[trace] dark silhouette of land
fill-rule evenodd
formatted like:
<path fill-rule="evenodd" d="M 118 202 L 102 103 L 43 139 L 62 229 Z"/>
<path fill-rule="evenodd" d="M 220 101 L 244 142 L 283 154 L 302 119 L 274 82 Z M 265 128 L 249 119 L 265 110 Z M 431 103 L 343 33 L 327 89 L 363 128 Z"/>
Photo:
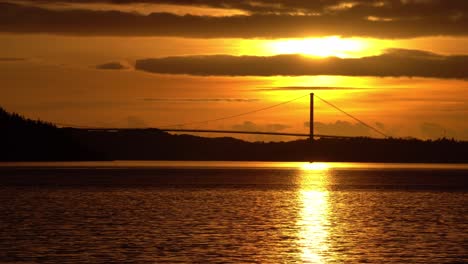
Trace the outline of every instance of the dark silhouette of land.
<path fill-rule="evenodd" d="M 5 161 L 56 161 L 79 160 L 91 160 L 100 159 L 102 156 L 95 153 L 91 149 L 87 148 L 77 139 L 73 138 L 70 133 L 53 125 L 53 124 L 41 121 L 28 119 L 14 113 L 9 113 L 0 107 L 0 160 Z"/>
<path fill-rule="evenodd" d="M 468 162 L 468 142 L 449 139 L 428 140 L 391 138 L 391 139 L 356 138 L 342 139 L 317 139 L 312 143 L 308 140 L 297 140 L 285 142 L 248 142 L 230 137 L 210 138 L 188 135 L 174 135 L 155 129 L 141 129 L 117 131 L 96 131 L 72 128 L 59 128 L 49 123 L 28 119 L 18 115 L 9 113 L 0 108 L 0 161 L 53 161 L 76 160 L 211 160 L 256 161 L 349 161 L 372 162 L 419 162 L 464 163 Z"/>

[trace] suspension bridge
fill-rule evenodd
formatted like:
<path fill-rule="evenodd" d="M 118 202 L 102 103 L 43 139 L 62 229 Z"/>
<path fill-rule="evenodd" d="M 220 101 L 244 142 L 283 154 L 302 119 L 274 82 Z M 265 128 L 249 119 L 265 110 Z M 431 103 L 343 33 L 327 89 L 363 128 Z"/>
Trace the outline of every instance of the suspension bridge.
<path fill-rule="evenodd" d="M 316 138 L 357 138 L 355 136 L 328 135 L 315 133 L 314 128 L 314 99 L 316 98 L 349 117 L 383 137 L 386 138 L 390 137 L 377 128 L 372 126 L 351 114 L 319 96 L 313 93 L 310 93 L 299 97 L 270 106 L 234 115 L 213 119 L 187 123 L 175 124 L 174 125 L 157 128 L 109 128 L 91 127 L 68 125 L 57 123 L 55 124 L 64 127 L 85 129 L 89 131 L 104 131 L 109 132 L 130 131 L 141 130 L 152 131 L 150 130 L 158 131 L 182 133 L 211 133 L 234 134 L 245 134 L 264 135 L 281 136 L 308 137 L 312 141 Z M 309 121 L 309 133 L 298 133 L 278 132 L 258 131 L 236 130 L 197 129 L 185 128 L 180 128 L 182 127 L 224 120 L 251 114 L 273 108 L 307 97 L 305 96 L 310 96 Z"/>

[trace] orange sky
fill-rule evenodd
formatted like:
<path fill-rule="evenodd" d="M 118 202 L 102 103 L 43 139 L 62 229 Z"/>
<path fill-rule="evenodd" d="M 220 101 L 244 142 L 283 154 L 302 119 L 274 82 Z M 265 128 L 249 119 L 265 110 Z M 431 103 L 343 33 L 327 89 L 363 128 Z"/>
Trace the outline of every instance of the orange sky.
<path fill-rule="evenodd" d="M 373 5 L 363 1 L 351 6 L 343 5 L 343 1 L 324 1 L 327 5 L 312 4 L 308 1 L 296 1 L 291 6 L 282 1 L 257 1 L 257 7 L 249 1 L 201 1 L 199 6 L 192 5 L 190 1 L 182 1 L 180 6 L 171 5 L 171 1 L 142 1 L 138 4 L 115 4 L 111 1 L 83 1 L 79 4 L 64 1 L 6 1 L 0 11 L 0 25 L 0 106 L 30 117 L 65 124 L 114 127 L 157 127 L 228 116 L 272 105 L 314 92 L 370 124 L 377 126 L 390 135 L 400 137 L 438 138 L 445 136 L 468 140 L 468 125 L 465 120 L 468 109 L 467 61 L 468 47 L 467 4 L 436 1 L 375 1 Z M 307 133 L 308 99 L 304 99 L 269 110 L 232 119 L 199 125 L 195 128 L 240 129 Z M 318 133 L 372 136 L 377 135 L 317 100 L 316 117 Z M 64 20 L 60 25 L 49 24 L 47 19 L 31 20 L 31 13 L 37 17 L 44 13 L 57 21 Z M 251 140 L 286 140 L 292 138 L 268 138 L 264 136 L 247 136 Z M 335 26 L 333 19 L 341 17 L 343 27 Z M 287 18 L 285 24 L 273 25 L 283 17 Z M 68 21 L 67 17 L 83 17 L 79 20 Z M 417 15 L 422 21 L 408 19 Z M 132 22 L 135 30 L 125 24 Z M 203 28 L 195 27 L 198 22 Z"/>

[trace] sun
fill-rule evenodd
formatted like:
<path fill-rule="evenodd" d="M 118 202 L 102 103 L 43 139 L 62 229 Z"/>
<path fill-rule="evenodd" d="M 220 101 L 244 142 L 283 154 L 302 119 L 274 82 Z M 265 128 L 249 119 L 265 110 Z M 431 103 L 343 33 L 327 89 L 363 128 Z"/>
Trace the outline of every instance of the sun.
<path fill-rule="evenodd" d="M 309 171 L 324 171 L 330 168 L 330 165 L 326 163 L 320 162 L 308 162 L 310 163 L 305 163 L 301 166 L 302 170 Z"/>
<path fill-rule="evenodd" d="M 300 54 L 319 57 L 329 57 L 333 56 L 342 58 L 359 57 L 368 52 L 369 44 L 365 41 L 358 39 L 344 39 L 338 36 L 330 36 L 330 37 L 303 39 L 293 39 L 272 41 L 269 45 L 270 52 L 274 54 Z"/>
<path fill-rule="evenodd" d="M 351 58 L 358 58 L 378 55 L 383 53 L 386 49 L 396 46 L 394 41 L 369 38 L 351 37 L 353 38 L 343 38 L 339 36 L 328 36 L 316 38 L 271 39 L 239 40 L 235 46 L 237 47 L 236 54 L 241 55 L 270 56 L 285 54 L 301 54 L 301 55 L 321 58 L 328 57 Z"/>

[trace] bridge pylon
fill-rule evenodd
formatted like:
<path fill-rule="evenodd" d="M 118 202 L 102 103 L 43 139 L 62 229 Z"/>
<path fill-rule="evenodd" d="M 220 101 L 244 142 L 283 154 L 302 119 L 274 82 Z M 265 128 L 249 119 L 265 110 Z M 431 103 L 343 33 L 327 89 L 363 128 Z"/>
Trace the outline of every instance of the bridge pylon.
<path fill-rule="evenodd" d="M 310 142 L 313 142 L 314 140 L 314 93 L 310 93 L 310 114 L 309 121 L 310 125 L 309 126 L 310 128 L 309 132 Z"/>

